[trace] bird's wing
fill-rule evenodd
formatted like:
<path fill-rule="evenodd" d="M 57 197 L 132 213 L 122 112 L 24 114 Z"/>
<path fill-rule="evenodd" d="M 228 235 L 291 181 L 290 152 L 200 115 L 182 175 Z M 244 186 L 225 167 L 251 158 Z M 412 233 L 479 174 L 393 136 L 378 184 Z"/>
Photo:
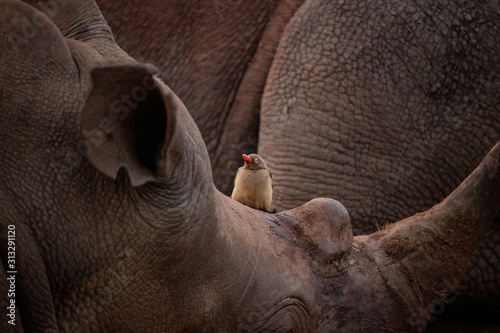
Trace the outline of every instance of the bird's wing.
<path fill-rule="evenodd" d="M 270 169 L 267 168 L 267 170 L 269 173 L 269 175 L 271 179 L 271 186 L 273 189 L 273 185 L 272 174 L 270 170 Z"/>

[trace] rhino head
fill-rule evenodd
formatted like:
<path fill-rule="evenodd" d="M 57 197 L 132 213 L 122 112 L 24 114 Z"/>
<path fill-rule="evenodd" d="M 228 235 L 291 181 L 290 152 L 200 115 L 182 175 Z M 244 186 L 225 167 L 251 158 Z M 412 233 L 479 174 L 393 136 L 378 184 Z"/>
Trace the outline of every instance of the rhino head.
<path fill-rule="evenodd" d="M 348 213 L 338 201 L 319 198 L 293 210 L 271 215 L 242 205 L 219 193 L 212 182 L 211 161 L 195 124 L 181 101 L 155 74 L 155 67 L 137 62 L 119 48 L 94 2 L 72 1 L 59 2 L 0 0 L 0 39 L 2 50 L 0 66 L 0 230 L 5 236 L 12 227 L 16 230 L 14 267 L 9 267 L 8 244 L 3 237 L 0 293 L 7 294 L 11 286 L 7 279 L 15 268 L 15 329 L 31 331 L 215 331 L 219 332 L 318 331 L 416 331 L 423 327 L 437 304 L 456 288 L 479 238 L 498 212 L 500 146 L 496 146 L 472 175 L 445 202 L 376 233 L 353 238 Z M 14 327 L 2 320 L 2 331 Z M 11 300 L 2 298 L 3 310 Z"/>

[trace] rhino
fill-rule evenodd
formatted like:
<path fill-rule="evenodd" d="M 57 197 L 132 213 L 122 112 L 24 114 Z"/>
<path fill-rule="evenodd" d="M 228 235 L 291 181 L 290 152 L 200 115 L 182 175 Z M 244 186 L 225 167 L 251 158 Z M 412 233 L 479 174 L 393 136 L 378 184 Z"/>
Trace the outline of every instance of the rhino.
<path fill-rule="evenodd" d="M 451 301 L 482 234 L 497 216 L 500 199 L 500 145 L 496 145 L 464 182 L 439 205 L 367 235 L 353 237 L 349 214 L 339 201 L 319 197 L 301 206 L 274 214 L 246 207 L 218 191 L 214 185 L 210 157 L 197 127 L 183 103 L 158 76 L 154 65 L 138 62 L 120 49 L 94 1 L 38 1 L 0 0 L 0 41 L 2 48 L 0 67 L 0 221 L 2 270 L 0 279 L 1 307 L 6 315 L 0 325 L 0 331 L 88 332 L 95 331 L 229 332 L 416 332 L 423 329 L 442 301 Z"/>

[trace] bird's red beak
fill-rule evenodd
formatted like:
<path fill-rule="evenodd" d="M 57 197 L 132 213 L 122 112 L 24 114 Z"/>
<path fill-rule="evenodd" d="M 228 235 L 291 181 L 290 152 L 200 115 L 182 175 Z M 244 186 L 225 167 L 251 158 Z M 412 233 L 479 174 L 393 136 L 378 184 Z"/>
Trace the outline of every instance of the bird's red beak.
<path fill-rule="evenodd" d="M 247 156 L 246 154 L 242 154 L 243 159 L 247 162 L 252 163 L 252 159 Z"/>

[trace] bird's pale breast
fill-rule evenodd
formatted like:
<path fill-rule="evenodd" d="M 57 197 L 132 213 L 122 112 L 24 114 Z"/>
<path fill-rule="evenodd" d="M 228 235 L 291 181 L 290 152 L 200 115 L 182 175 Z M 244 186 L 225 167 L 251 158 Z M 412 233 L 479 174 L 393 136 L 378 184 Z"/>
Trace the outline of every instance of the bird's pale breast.
<path fill-rule="evenodd" d="M 250 170 L 242 167 L 238 171 L 235 180 L 235 186 L 231 197 L 236 200 L 248 206 L 259 209 L 269 210 L 272 199 L 272 182 L 268 170 L 264 169 L 258 170 Z"/>

